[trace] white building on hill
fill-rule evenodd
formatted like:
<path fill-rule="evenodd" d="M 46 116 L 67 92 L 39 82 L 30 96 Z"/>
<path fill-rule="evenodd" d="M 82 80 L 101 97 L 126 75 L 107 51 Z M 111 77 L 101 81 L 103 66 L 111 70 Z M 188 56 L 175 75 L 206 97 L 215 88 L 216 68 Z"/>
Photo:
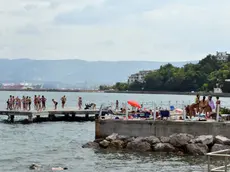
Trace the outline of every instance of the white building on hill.
<path fill-rule="evenodd" d="M 227 61 L 230 54 L 227 53 L 227 51 L 223 52 L 218 52 L 217 50 L 216 54 L 217 60 L 223 61 Z"/>
<path fill-rule="evenodd" d="M 135 81 L 138 82 L 143 83 L 146 76 L 148 74 L 153 71 L 149 70 L 142 70 L 144 71 L 140 71 L 137 73 L 130 75 L 128 79 L 128 84 L 131 84 L 135 82 Z"/>

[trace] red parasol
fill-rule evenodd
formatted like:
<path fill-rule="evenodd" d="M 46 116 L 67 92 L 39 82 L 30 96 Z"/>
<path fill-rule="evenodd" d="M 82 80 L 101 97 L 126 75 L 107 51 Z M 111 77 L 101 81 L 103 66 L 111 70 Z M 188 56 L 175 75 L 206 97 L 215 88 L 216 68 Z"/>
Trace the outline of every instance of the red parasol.
<path fill-rule="evenodd" d="M 128 104 L 134 107 L 141 108 L 140 104 L 138 102 L 131 100 L 130 101 L 129 99 Z"/>

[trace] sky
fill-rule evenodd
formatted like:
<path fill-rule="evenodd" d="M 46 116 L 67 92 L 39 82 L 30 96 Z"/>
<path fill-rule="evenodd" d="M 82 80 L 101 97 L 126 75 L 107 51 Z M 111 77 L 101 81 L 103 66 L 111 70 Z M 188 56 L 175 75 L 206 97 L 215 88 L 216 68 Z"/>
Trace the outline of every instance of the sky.
<path fill-rule="evenodd" d="M 19 58 L 42 59 L 79 59 L 91 61 L 104 60 L 109 61 L 132 60 L 163 61 L 177 61 L 198 60 L 203 58 L 208 54 L 213 54 L 217 51 L 230 51 L 230 46 L 229 42 L 230 38 L 230 11 L 228 8 L 230 5 L 230 0 L 141 0 L 0 0 L 0 58 L 18 59 Z"/>

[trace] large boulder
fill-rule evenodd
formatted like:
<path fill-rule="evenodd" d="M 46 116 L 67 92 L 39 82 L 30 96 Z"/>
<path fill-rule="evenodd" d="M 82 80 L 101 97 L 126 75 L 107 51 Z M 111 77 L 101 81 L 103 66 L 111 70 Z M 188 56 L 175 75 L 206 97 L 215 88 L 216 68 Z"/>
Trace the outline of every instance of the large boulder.
<path fill-rule="evenodd" d="M 116 133 L 111 134 L 110 136 L 106 137 L 106 140 L 109 141 L 116 140 L 118 136 L 118 134 Z"/>
<path fill-rule="evenodd" d="M 151 151 L 151 145 L 146 141 L 135 140 L 131 142 L 128 142 L 127 146 L 126 147 L 127 149 L 132 150 L 145 152 L 147 151 Z"/>
<path fill-rule="evenodd" d="M 118 135 L 117 138 L 117 140 L 120 140 L 125 141 L 131 138 L 130 136 L 120 135 Z"/>
<path fill-rule="evenodd" d="M 162 143 L 169 143 L 170 141 L 170 137 L 166 137 L 162 136 L 161 135 L 160 140 Z"/>
<path fill-rule="evenodd" d="M 99 144 L 96 142 L 89 142 L 85 144 L 81 147 L 84 148 L 95 148 L 93 149 L 99 148 Z"/>
<path fill-rule="evenodd" d="M 99 145 L 99 146 L 103 148 L 107 148 L 109 146 L 110 142 L 106 140 L 104 140 L 100 142 Z"/>
<path fill-rule="evenodd" d="M 221 150 L 230 149 L 230 146 L 229 145 L 217 144 L 217 143 L 213 145 L 211 149 L 211 152 L 220 151 Z"/>
<path fill-rule="evenodd" d="M 230 139 L 229 139 L 226 137 L 219 135 L 215 137 L 215 143 L 220 144 L 230 145 Z"/>
<path fill-rule="evenodd" d="M 97 139 L 96 139 L 93 141 L 99 144 L 102 140 L 103 142 L 104 138 L 99 138 Z"/>
<path fill-rule="evenodd" d="M 195 143 L 201 143 L 205 145 L 208 145 L 213 144 L 214 138 L 212 135 L 202 135 L 200 136 L 195 139 Z"/>
<path fill-rule="evenodd" d="M 109 144 L 109 148 L 116 149 L 123 149 L 124 145 L 124 141 L 120 140 L 115 140 L 111 141 L 111 143 Z"/>
<path fill-rule="evenodd" d="M 175 147 L 168 143 L 155 143 L 157 144 L 153 145 L 153 151 L 160 152 L 174 152 L 175 151 Z"/>
<path fill-rule="evenodd" d="M 205 155 L 208 151 L 208 146 L 205 144 L 199 143 L 195 144 L 191 143 L 193 144 L 187 144 L 186 147 L 189 154 L 196 155 Z"/>
<path fill-rule="evenodd" d="M 137 137 L 135 138 L 134 138 L 134 141 L 138 142 L 141 141 L 147 141 L 145 137 Z M 130 138 L 132 139 L 133 139 L 133 138 Z"/>
<path fill-rule="evenodd" d="M 153 144 L 160 143 L 160 141 L 157 137 L 153 136 L 148 136 L 150 137 L 146 137 L 145 139 L 148 143 Z"/>
<path fill-rule="evenodd" d="M 181 134 L 174 134 L 170 136 L 170 144 L 171 144 L 176 147 L 181 147 L 187 145 L 190 140 L 194 138 L 195 137 L 189 134 L 183 133 L 179 133 Z"/>

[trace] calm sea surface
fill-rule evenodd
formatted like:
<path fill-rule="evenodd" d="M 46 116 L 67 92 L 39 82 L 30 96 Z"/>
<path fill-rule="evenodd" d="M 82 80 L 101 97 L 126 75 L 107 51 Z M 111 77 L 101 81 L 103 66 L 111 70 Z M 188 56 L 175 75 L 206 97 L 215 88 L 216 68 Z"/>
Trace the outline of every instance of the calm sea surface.
<path fill-rule="evenodd" d="M 186 172 L 205 171 L 206 163 L 205 157 L 195 157 L 187 156 L 179 157 L 161 153 L 155 154 L 142 154 L 118 152 L 98 151 L 90 149 L 82 149 L 81 146 L 85 143 L 94 139 L 94 122 L 79 123 L 75 122 L 55 122 L 51 123 L 45 123 L 25 125 L 19 124 L 8 124 L 0 123 L 0 172 L 25 172 L 29 171 L 28 166 L 33 163 L 37 163 L 42 165 L 42 169 L 39 171 L 48 172 L 53 167 L 68 167 L 70 172 L 93 172 L 91 171 L 110 172 L 116 171 L 125 172 L 145 171 L 168 172 Z M 0 92 L 0 109 L 4 109 L 6 105 L 6 101 L 9 95 L 20 96 L 24 95 L 33 97 L 33 95 L 45 95 L 48 100 L 48 104 L 49 108 L 52 108 L 51 98 L 53 98 L 60 101 L 60 96 L 67 95 L 67 106 L 72 108 L 76 107 L 77 97 L 79 96 L 83 97 L 83 103 L 96 102 L 98 106 L 102 103 L 109 104 L 117 99 L 122 102 L 132 99 L 142 102 L 153 102 L 162 103 L 171 101 L 171 105 L 177 102 L 190 102 L 194 101 L 194 96 L 162 95 L 151 95 L 129 94 L 116 94 L 94 93 L 79 93 L 41 92 L 37 93 L 33 92 Z M 222 100 L 226 105 L 230 99 L 224 97 Z M 0 120 L 4 118 L 1 116 Z"/>

